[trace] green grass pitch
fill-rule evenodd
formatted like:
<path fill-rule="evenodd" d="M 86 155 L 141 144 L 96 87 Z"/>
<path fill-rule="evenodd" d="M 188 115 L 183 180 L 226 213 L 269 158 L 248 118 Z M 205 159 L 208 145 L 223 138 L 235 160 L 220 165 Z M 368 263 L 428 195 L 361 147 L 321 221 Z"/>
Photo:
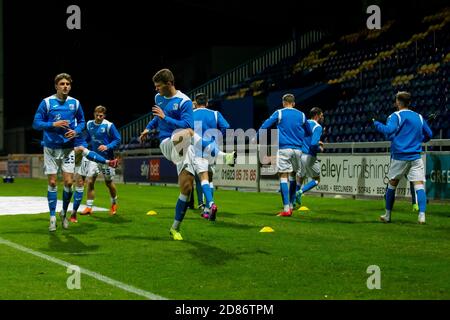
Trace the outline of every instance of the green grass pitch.
<path fill-rule="evenodd" d="M 71 224 L 69 230 L 62 230 L 59 218 L 57 231 L 51 235 L 48 231 L 48 214 L 0 216 L 0 238 L 79 266 L 121 282 L 169 299 L 450 299 L 450 210 L 448 204 L 429 204 L 426 225 L 417 225 L 417 214 L 412 212 L 408 201 L 396 201 L 391 224 L 378 223 L 378 218 L 383 212 L 384 203 L 380 200 L 357 200 L 324 198 L 305 196 L 303 203 L 312 210 L 305 213 L 296 212 L 289 218 L 275 216 L 282 206 L 279 194 L 242 192 L 219 190 L 214 194 L 219 208 L 217 222 L 212 223 L 201 218 L 197 210 L 188 210 L 182 226 L 183 241 L 174 241 L 168 236 L 174 215 L 174 207 L 179 191 L 174 187 L 118 185 L 119 209 L 117 217 L 110 217 L 107 212 L 97 212 L 90 216 L 79 216 L 79 224 Z M 69 275 L 66 268 L 0 243 L 0 299 L 144 299 L 139 296 L 82 274 L 80 290 L 69 290 L 65 284 Z M 0 184 L 0 196 L 46 196 L 46 180 L 18 179 L 15 184 Z M 381 271 L 381 289 L 369 290 L 366 285 L 369 275 L 366 268 L 371 265 L 378 265 Z M 96 184 L 96 206 L 109 207 L 109 197 L 102 181 Z M 259 233 L 264 226 L 273 227 L 274 233 Z M 146 216 L 148 210 L 157 210 L 157 216 Z M 59 184 L 59 198 L 63 187 Z"/>

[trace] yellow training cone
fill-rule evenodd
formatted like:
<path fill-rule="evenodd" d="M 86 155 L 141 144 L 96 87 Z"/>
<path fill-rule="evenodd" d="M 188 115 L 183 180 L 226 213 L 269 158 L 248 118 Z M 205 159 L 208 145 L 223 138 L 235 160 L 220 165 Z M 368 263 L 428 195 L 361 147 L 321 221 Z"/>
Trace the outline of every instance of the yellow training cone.
<path fill-rule="evenodd" d="M 298 210 L 299 211 L 309 211 L 310 209 L 305 206 L 301 206 Z"/>
<path fill-rule="evenodd" d="M 274 232 L 274 228 L 273 230 L 271 227 L 265 226 L 267 227 L 263 227 L 260 231 L 261 232 Z"/>
<path fill-rule="evenodd" d="M 149 211 L 148 211 L 146 215 L 153 216 L 153 215 L 157 215 L 157 212 L 153 210 Z"/>

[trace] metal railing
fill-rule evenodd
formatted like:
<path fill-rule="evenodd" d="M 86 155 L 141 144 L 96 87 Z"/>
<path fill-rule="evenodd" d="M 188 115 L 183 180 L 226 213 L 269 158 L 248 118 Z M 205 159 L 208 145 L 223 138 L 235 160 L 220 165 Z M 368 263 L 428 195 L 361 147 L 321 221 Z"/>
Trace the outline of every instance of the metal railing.
<path fill-rule="evenodd" d="M 321 31 L 310 31 L 300 36 L 298 39 L 291 40 L 265 52 L 255 58 L 250 60 L 190 91 L 186 94 L 192 98 L 198 93 L 203 92 L 209 97 L 214 97 L 232 87 L 256 75 L 265 69 L 278 63 L 283 60 L 294 56 L 299 52 L 308 48 L 322 39 L 324 35 Z M 151 112 L 142 116 L 119 129 L 123 143 L 128 143 L 134 137 L 138 136 L 152 118 Z"/>

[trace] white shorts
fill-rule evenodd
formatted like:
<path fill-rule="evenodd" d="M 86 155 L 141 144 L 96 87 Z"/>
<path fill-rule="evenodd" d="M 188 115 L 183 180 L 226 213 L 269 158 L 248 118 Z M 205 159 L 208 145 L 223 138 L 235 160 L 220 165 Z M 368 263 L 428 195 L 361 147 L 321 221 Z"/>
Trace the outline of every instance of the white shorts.
<path fill-rule="evenodd" d="M 425 173 L 424 166 L 422 158 L 414 160 L 399 160 L 391 159 L 390 164 L 388 175 L 389 180 L 399 180 L 407 174 L 407 179 L 411 182 L 417 181 L 421 181 L 425 182 L 426 181 L 425 177 Z"/>
<path fill-rule="evenodd" d="M 193 164 L 194 154 L 194 150 L 192 145 L 188 146 L 186 154 L 182 155 L 179 155 L 175 148 L 171 139 L 167 138 L 161 142 L 160 147 L 162 153 L 166 159 L 173 162 L 176 166 L 178 175 L 185 169 L 193 175 L 195 174 L 195 170 Z"/>
<path fill-rule="evenodd" d="M 75 173 L 85 177 L 88 175 L 90 163 L 91 161 L 86 158 L 87 157 L 82 156 L 80 160 L 76 159 L 79 157 L 77 156 L 76 155 L 75 172 Z"/>
<path fill-rule="evenodd" d="M 214 174 L 215 170 L 215 164 L 213 163 L 211 164 L 209 160 L 205 158 L 198 157 L 194 157 L 193 166 L 195 170 L 196 173 L 199 174 L 203 172 L 210 172 Z"/>
<path fill-rule="evenodd" d="M 75 167 L 75 153 L 73 148 L 63 149 L 52 149 L 44 146 L 44 174 L 47 175 L 53 174 L 57 174 L 59 169 L 63 172 L 68 173 L 74 173 Z"/>
<path fill-rule="evenodd" d="M 101 172 L 103 174 L 105 181 L 112 181 L 115 175 L 115 169 L 111 167 L 110 168 L 107 164 L 97 163 L 93 161 L 86 159 L 88 163 L 87 168 L 87 172 L 84 172 L 86 177 L 97 177 L 100 173 Z"/>
<path fill-rule="evenodd" d="M 301 163 L 302 165 L 300 169 L 297 173 L 300 177 L 309 177 L 313 178 L 316 177 L 320 177 L 320 160 L 317 159 L 317 157 L 307 154 L 302 154 L 301 157 Z"/>
<path fill-rule="evenodd" d="M 295 171 L 296 173 L 301 167 L 301 158 L 302 152 L 301 150 L 293 149 L 279 149 L 277 155 L 277 168 L 279 173 L 287 173 Z"/>

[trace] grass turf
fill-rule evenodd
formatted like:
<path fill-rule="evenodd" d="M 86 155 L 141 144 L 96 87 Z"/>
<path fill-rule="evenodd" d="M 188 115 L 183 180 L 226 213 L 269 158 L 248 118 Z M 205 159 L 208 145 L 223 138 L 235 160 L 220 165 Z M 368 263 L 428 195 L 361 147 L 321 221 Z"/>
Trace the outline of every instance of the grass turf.
<path fill-rule="evenodd" d="M 70 230 L 62 230 L 58 216 L 58 230 L 51 235 L 48 231 L 48 214 L 0 216 L 0 237 L 21 245 L 136 287 L 170 299 L 450 299 L 450 212 L 448 204 L 432 204 L 427 207 L 427 225 L 417 225 L 417 213 L 412 213 L 410 202 L 398 201 L 395 205 L 391 225 L 378 222 L 379 215 L 383 213 L 384 201 L 318 198 L 305 196 L 303 203 L 312 210 L 302 214 L 296 211 L 292 217 L 275 217 L 281 206 L 280 195 L 272 193 L 248 193 L 220 190 L 214 194 L 219 208 L 217 223 L 211 223 L 201 218 L 197 210 L 188 210 L 182 226 L 183 241 L 172 241 L 168 232 L 174 218 L 174 206 L 179 192 L 177 188 L 133 185 L 118 185 L 119 209 L 117 217 L 110 217 L 107 212 L 98 212 L 90 216 L 78 216 L 79 224 L 71 224 Z M 143 297 L 119 289 L 81 274 L 81 290 L 68 290 L 66 268 L 31 255 L 0 244 L 0 299 L 143 299 Z M 46 196 L 46 180 L 17 179 L 15 184 L 0 184 L 0 196 Z M 369 276 L 367 269 L 372 264 L 381 268 L 381 290 L 369 290 L 365 284 Z M 109 198 L 106 188 L 98 181 L 96 206 L 109 207 Z M 259 233 L 263 226 L 273 227 L 275 233 Z M 148 210 L 157 210 L 157 216 L 146 216 Z M 58 192 L 61 200 L 62 185 Z"/>

